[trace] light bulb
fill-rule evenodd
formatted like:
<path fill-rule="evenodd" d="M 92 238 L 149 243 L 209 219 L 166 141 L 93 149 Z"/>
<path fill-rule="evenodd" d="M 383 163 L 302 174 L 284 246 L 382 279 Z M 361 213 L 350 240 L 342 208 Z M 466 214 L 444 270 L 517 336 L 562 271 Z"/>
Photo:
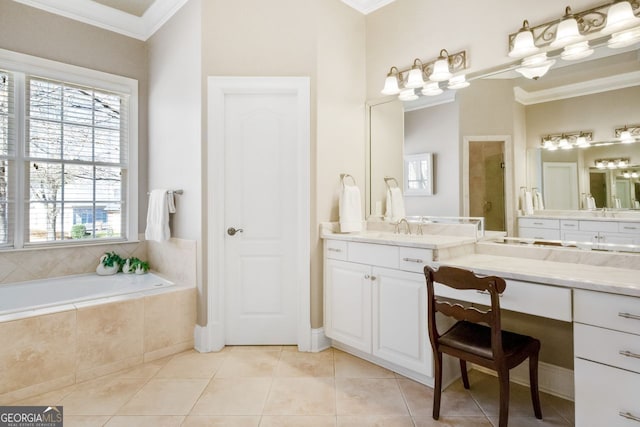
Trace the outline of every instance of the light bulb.
<path fill-rule="evenodd" d="M 397 74 L 397 68 L 393 66 L 391 70 L 388 74 L 385 80 L 384 88 L 382 89 L 381 93 L 385 95 L 395 95 L 400 93 L 400 89 L 398 83 L 398 75 L 393 73 L 394 68 Z"/>
<path fill-rule="evenodd" d="M 414 89 L 406 89 L 401 91 L 398 97 L 401 101 L 412 101 L 418 99 L 418 97 L 415 93 Z"/>
<path fill-rule="evenodd" d="M 422 76 L 423 74 L 422 70 L 419 65 L 414 65 L 414 68 L 411 69 L 408 76 L 407 81 L 405 85 L 406 88 L 415 88 L 422 87 L 425 83 Z"/>
<path fill-rule="evenodd" d="M 547 59 L 547 54 L 544 52 L 539 54 L 533 55 L 522 60 L 522 66 L 514 70 L 523 75 L 523 76 L 527 78 L 536 80 L 540 77 L 546 74 L 551 67 L 556 61 Z"/>
<path fill-rule="evenodd" d="M 640 27 L 618 32 L 613 34 L 607 43 L 607 46 L 614 49 L 623 48 L 634 44 L 640 41 Z"/>

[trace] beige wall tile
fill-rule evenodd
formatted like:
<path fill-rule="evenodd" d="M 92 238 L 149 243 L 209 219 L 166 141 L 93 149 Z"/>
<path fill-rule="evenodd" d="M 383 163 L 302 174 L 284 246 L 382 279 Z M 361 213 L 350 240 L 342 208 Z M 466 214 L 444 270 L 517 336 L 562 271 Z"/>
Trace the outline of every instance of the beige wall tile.
<path fill-rule="evenodd" d="M 18 390 L 38 384 L 57 380 L 74 374 L 75 366 L 75 339 L 76 317 L 75 311 L 68 311 L 58 313 L 13 321 L 0 323 L 0 337 L 2 337 L 2 346 L 0 346 L 0 372 L 2 372 L 2 381 L 0 381 L 0 394 Z"/>
<path fill-rule="evenodd" d="M 196 288 L 188 288 L 183 290 L 150 296 L 144 298 L 144 322 L 145 326 L 144 343 L 144 353 L 155 351 L 181 343 L 192 341 L 196 317 Z"/>
<path fill-rule="evenodd" d="M 77 309 L 77 361 L 76 366 L 79 373 L 83 373 L 100 367 L 113 366 L 111 372 L 129 367 L 142 362 L 143 344 L 141 339 L 144 335 L 144 298 L 138 298 Z M 122 366 L 116 362 L 127 362 Z M 100 372 L 104 374 L 109 372 Z"/>
<path fill-rule="evenodd" d="M 196 286 L 196 261 L 197 257 L 196 250 L 196 241 L 172 238 L 168 241 L 164 242 L 147 241 L 147 248 L 150 264 L 152 269 L 181 285 L 188 286 Z"/>

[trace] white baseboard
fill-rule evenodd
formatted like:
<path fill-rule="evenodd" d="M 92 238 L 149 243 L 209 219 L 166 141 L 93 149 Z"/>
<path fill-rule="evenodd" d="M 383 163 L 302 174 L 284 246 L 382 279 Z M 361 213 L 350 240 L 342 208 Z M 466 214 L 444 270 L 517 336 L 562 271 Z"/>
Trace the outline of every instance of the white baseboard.
<path fill-rule="evenodd" d="M 311 352 L 318 352 L 322 351 L 331 347 L 331 341 L 324 333 L 324 329 L 322 328 L 311 329 Z"/>
<path fill-rule="evenodd" d="M 207 352 L 212 352 L 219 351 L 224 347 L 224 343 L 221 338 L 215 339 L 212 337 L 221 336 L 220 334 L 216 334 L 216 329 L 209 326 L 204 326 L 196 325 L 194 329 L 194 346 L 195 350 L 202 353 Z"/>
<path fill-rule="evenodd" d="M 574 374 L 573 370 L 542 362 L 538 363 L 538 374 L 539 390 L 543 392 L 573 401 L 575 396 L 574 383 Z M 510 380 L 515 383 L 527 386 L 529 386 L 529 378 L 528 363 L 525 362 L 510 370 Z M 476 365 L 472 365 L 475 370 L 495 376 L 497 375 L 495 371 Z"/>

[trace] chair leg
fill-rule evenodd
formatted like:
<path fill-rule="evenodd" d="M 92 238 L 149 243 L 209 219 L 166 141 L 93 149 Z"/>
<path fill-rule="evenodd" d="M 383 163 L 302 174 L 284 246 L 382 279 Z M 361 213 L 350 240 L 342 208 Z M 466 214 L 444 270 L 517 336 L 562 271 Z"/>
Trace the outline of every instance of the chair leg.
<path fill-rule="evenodd" d="M 532 402 L 534 410 L 535 417 L 538 419 L 542 419 L 542 414 L 540 400 L 539 396 L 538 381 L 538 352 L 536 352 L 529 357 L 530 390 Z"/>
<path fill-rule="evenodd" d="M 499 420 L 499 427 L 507 427 L 508 423 L 509 404 L 510 394 L 509 373 L 508 369 L 498 370 L 498 377 L 500 390 L 500 394 L 499 399 L 500 399 Z"/>
<path fill-rule="evenodd" d="M 435 368 L 434 377 L 434 388 L 433 411 L 433 419 L 438 420 L 439 418 L 440 406 L 441 398 L 442 376 L 442 353 L 438 352 L 434 352 L 434 370 Z"/>
<path fill-rule="evenodd" d="M 468 376 L 467 369 L 466 361 L 462 359 L 459 359 L 463 384 L 465 389 L 469 389 L 470 388 Z"/>

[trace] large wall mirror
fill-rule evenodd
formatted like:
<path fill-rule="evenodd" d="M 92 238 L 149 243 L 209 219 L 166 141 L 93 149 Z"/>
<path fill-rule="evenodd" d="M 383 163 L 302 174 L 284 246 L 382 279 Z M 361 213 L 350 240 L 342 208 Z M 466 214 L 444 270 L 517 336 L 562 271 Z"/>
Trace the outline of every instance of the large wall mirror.
<path fill-rule="evenodd" d="M 409 103 L 388 98 L 369 102 L 369 143 L 367 153 L 366 209 L 373 216 L 385 195 L 384 176 L 403 178 L 403 156 L 426 152 L 433 153 L 433 196 L 405 196 L 406 215 L 451 216 L 485 216 L 487 229 L 507 231 L 509 235 L 515 235 L 519 188 L 537 189 L 543 194 L 546 209 L 574 211 L 588 208 L 637 209 L 640 196 L 640 142 L 621 144 L 614 131 L 626 125 L 640 125 L 640 50 L 637 45 L 621 50 L 599 48 L 594 56 L 578 63 L 559 60 L 545 76 L 537 80 L 526 79 L 510 69 L 494 70 L 473 81 L 470 87 L 455 92 L 451 91 L 434 98 L 424 97 Z M 588 148 L 547 150 L 542 148 L 542 139 L 547 136 L 580 131 L 589 132 L 592 138 Z M 624 160 L 623 167 L 602 167 L 602 160 Z M 586 203 L 589 195 L 596 206 Z"/>

